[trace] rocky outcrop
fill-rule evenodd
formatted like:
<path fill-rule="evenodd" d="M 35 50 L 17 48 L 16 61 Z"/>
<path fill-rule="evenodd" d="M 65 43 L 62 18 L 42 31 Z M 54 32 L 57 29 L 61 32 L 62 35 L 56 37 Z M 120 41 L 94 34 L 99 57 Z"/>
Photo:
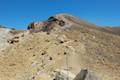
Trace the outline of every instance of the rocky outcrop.
<path fill-rule="evenodd" d="M 100 80 L 95 76 L 97 75 L 95 75 L 86 69 L 82 69 L 80 72 L 80 74 L 79 72 L 73 80 Z"/>

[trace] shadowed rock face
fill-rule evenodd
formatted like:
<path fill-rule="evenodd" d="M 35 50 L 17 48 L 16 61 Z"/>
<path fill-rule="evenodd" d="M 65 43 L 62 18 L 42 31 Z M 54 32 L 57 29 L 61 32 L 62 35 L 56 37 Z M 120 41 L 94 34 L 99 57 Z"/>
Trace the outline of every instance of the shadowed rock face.
<path fill-rule="evenodd" d="M 82 69 L 80 72 L 80 74 L 79 72 L 73 80 L 100 80 L 95 76 L 97 75 L 95 75 L 86 69 Z"/>
<path fill-rule="evenodd" d="M 107 32 L 109 30 L 103 27 L 97 27 L 97 26 L 78 19 L 72 16 L 64 14 L 58 14 L 60 15 L 55 15 L 56 18 L 65 22 L 65 25 L 61 27 L 58 23 L 59 22 L 56 22 L 52 24 L 52 28 L 49 35 L 45 34 L 47 33 L 42 31 L 36 33 L 32 32 L 31 34 L 30 30 L 26 30 L 22 31 L 16 30 L 10 31 L 6 32 L 6 29 L 1 31 L 0 32 L 0 33 L 2 37 L 0 37 L 0 41 L 3 41 L 0 44 L 4 42 L 6 43 L 9 37 L 11 38 L 9 39 L 19 40 L 19 41 L 12 44 L 7 43 L 8 47 L 3 50 L 0 50 L 0 79 L 3 80 L 53 80 L 55 71 L 57 69 L 70 71 L 73 74 L 77 75 L 82 68 L 88 69 L 94 73 L 100 80 L 120 80 L 120 36 Z"/>
<path fill-rule="evenodd" d="M 56 18 L 55 16 L 52 16 L 48 18 L 48 20 L 41 22 L 33 22 L 29 24 L 27 29 L 30 30 L 34 31 L 32 30 L 37 31 L 35 30 L 40 31 L 46 32 L 49 31 L 54 28 L 54 24 L 58 25 L 59 26 L 64 27 L 66 24 L 64 20 Z"/>

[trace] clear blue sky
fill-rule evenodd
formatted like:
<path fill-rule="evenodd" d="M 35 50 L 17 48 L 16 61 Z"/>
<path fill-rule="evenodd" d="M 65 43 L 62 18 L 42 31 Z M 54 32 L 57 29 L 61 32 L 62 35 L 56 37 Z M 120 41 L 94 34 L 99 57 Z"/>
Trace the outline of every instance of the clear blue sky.
<path fill-rule="evenodd" d="M 66 13 L 71 14 L 89 22 L 99 25 L 106 26 L 108 25 L 113 26 L 119 26 L 120 24 L 120 0 L 0 0 L 0 24 L 9 27 L 13 27 L 17 29 L 26 29 L 27 26 L 30 22 L 35 21 L 39 21 L 47 19 L 47 17 L 55 14 L 62 13 Z"/>

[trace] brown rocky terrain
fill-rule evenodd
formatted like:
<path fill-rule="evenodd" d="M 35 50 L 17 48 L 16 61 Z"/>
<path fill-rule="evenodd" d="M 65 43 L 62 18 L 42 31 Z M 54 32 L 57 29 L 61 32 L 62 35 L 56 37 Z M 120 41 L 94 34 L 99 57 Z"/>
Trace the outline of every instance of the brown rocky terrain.
<path fill-rule="evenodd" d="M 112 34 L 120 35 L 120 27 L 106 27 L 106 28 L 108 31 L 109 32 L 114 33 Z"/>
<path fill-rule="evenodd" d="M 67 71 L 67 75 L 73 77 L 79 73 L 81 69 L 87 69 L 98 78 L 94 80 L 120 80 L 120 41 L 119 30 L 118 32 L 114 34 L 115 30 L 111 28 L 99 27 L 93 24 L 88 23 L 84 21 L 78 19 L 72 16 L 64 14 L 60 14 L 55 16 L 57 19 L 65 21 L 66 25 L 62 27 L 56 23 L 52 23 L 53 28 L 50 32 L 50 34 L 41 31 L 36 33 L 32 32 L 28 30 L 14 30 L 2 28 L 0 28 L 0 37 L 1 35 L 0 42 L 0 80 L 53 80 L 57 71 Z M 113 32 L 110 31 L 112 30 Z"/>

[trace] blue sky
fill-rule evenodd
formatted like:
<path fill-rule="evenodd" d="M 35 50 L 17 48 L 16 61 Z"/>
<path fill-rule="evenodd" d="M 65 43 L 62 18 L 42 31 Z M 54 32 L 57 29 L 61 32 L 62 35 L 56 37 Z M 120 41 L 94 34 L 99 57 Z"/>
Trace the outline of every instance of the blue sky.
<path fill-rule="evenodd" d="M 0 0 L 0 24 L 9 27 L 13 27 L 17 29 L 26 29 L 27 26 L 30 22 L 35 21 L 41 21 L 47 19 L 49 16 L 61 13 L 66 13 L 79 17 L 79 18 L 89 22 L 93 23 L 97 25 L 106 26 L 119 26 L 120 24 L 120 0 Z"/>

